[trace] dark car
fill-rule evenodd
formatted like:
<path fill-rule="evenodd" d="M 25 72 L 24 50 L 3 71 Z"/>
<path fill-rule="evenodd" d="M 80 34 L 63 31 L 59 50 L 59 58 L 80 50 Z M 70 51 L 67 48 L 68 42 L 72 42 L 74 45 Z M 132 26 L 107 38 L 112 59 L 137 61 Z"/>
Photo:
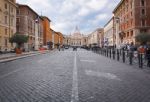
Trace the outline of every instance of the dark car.
<path fill-rule="evenodd" d="M 0 51 L 0 55 L 1 54 L 4 52 Z"/>
<path fill-rule="evenodd" d="M 77 47 L 75 46 L 73 46 L 73 51 L 77 51 Z"/>

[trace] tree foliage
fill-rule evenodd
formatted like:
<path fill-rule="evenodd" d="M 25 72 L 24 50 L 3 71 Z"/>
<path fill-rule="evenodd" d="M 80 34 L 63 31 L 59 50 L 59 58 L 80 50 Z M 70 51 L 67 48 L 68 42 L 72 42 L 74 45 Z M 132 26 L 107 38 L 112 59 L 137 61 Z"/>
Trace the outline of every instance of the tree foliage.
<path fill-rule="evenodd" d="M 19 46 L 20 46 L 24 43 L 28 42 L 28 39 L 29 37 L 25 35 L 17 34 L 17 33 L 13 35 L 9 40 L 10 43 L 15 43 Z"/>
<path fill-rule="evenodd" d="M 141 43 L 142 44 L 147 44 L 145 43 L 150 42 L 150 34 L 146 33 L 141 33 L 139 34 L 135 37 L 136 41 Z"/>

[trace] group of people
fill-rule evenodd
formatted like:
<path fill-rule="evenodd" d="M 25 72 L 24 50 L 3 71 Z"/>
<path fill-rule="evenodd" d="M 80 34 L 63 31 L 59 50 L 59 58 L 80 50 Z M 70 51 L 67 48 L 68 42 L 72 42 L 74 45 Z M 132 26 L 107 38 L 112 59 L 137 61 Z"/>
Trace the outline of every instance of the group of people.
<path fill-rule="evenodd" d="M 131 44 L 127 44 L 123 49 L 129 51 L 136 51 L 140 54 L 141 54 L 145 55 L 145 59 L 146 58 L 148 63 L 147 64 L 148 67 L 150 67 L 150 46 L 145 44 L 146 45 L 140 45 L 139 47 L 135 46 L 132 42 Z"/>

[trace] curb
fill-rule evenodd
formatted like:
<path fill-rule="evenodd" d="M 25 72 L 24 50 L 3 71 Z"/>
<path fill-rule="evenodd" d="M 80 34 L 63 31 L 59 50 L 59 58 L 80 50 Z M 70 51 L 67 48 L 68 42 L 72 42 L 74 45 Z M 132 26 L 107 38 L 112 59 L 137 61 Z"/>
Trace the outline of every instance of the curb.
<path fill-rule="evenodd" d="M 10 62 L 18 59 L 22 59 L 28 57 L 34 56 L 42 54 L 45 54 L 52 51 L 48 51 L 42 52 L 39 51 L 34 53 L 25 54 L 18 56 L 7 57 L 2 59 L 0 59 L 0 63 Z"/>

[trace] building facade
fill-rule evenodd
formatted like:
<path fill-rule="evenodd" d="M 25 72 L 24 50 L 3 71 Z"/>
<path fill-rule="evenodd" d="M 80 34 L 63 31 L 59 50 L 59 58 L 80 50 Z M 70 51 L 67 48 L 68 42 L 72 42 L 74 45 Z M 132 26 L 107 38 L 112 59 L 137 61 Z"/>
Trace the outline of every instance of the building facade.
<path fill-rule="evenodd" d="M 121 0 L 120 2 L 114 10 L 113 13 L 114 13 L 115 21 L 115 25 L 114 25 L 116 29 L 116 43 L 119 48 L 120 44 L 125 44 L 133 42 L 135 44 L 136 44 L 135 37 L 137 34 L 142 33 L 150 33 L 150 5 L 150 0 Z"/>
<path fill-rule="evenodd" d="M 46 47 L 46 45 L 50 48 L 52 48 L 52 32 L 50 28 L 50 23 L 51 21 L 48 17 L 42 16 L 43 20 L 43 43 Z"/>
<path fill-rule="evenodd" d="M 58 38 L 59 41 L 59 45 L 62 46 L 63 44 L 64 37 L 62 33 L 60 32 L 58 32 L 59 36 L 59 40 Z"/>
<path fill-rule="evenodd" d="M 27 43 L 25 44 L 24 45 L 25 50 L 39 50 L 40 46 L 44 45 L 43 44 L 43 19 L 34 11 L 27 5 L 17 4 L 18 8 L 17 9 L 17 16 L 16 21 L 17 25 L 16 23 L 17 33 L 20 34 L 21 34 L 29 36 L 29 39 Z"/>
<path fill-rule="evenodd" d="M 96 46 L 103 47 L 103 28 L 99 28 L 95 30 L 95 31 L 88 35 L 88 46 L 92 46 L 92 45 Z"/>
<path fill-rule="evenodd" d="M 82 46 L 87 46 L 87 36 L 84 35 L 80 33 L 79 29 L 78 28 L 77 26 L 73 34 L 68 35 L 64 36 L 64 45 L 75 46 L 81 47 Z"/>
<path fill-rule="evenodd" d="M 112 47 L 115 46 L 115 40 L 114 27 L 114 17 L 112 17 L 107 23 L 104 27 L 104 46 L 108 47 Z"/>
<path fill-rule="evenodd" d="M 0 51 L 11 51 L 9 50 L 14 49 L 15 46 L 13 44 L 9 43 L 9 39 L 12 35 L 16 33 L 16 8 L 17 8 L 16 4 L 16 0 L 0 0 Z"/>

